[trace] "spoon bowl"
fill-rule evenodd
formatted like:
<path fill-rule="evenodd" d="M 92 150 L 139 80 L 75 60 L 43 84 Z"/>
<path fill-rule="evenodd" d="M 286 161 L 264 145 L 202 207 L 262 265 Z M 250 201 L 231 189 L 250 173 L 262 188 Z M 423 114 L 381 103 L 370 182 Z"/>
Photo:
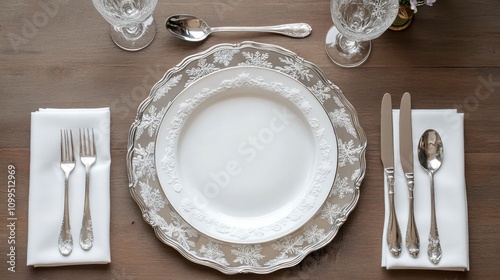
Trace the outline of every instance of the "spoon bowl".
<path fill-rule="evenodd" d="M 296 38 L 303 38 L 308 36 L 312 30 L 311 26 L 305 23 L 296 23 L 272 26 L 250 27 L 211 27 L 202 19 L 192 15 L 173 15 L 168 18 L 165 23 L 166 29 L 170 31 L 175 36 L 180 39 L 192 42 L 197 42 L 205 40 L 211 33 L 223 31 L 240 31 L 267 32 L 275 33 Z"/>
<path fill-rule="evenodd" d="M 187 15 L 176 15 L 168 18 L 166 22 L 166 28 L 175 36 L 181 39 L 188 41 L 197 42 L 205 40 L 211 32 L 210 28 L 207 23 L 203 20 L 199 18 L 193 16 Z"/>
<path fill-rule="evenodd" d="M 428 255 L 430 261 L 434 264 L 438 264 L 442 256 L 442 252 L 439 237 L 436 219 L 435 210 L 434 181 L 434 174 L 440 167 L 442 163 L 444 154 L 443 143 L 439 134 L 437 131 L 430 129 L 424 132 L 420 139 L 418 146 L 418 158 L 421 165 L 428 173 L 430 177 L 431 201 L 431 227 L 429 236 Z"/>
<path fill-rule="evenodd" d="M 423 133 L 419 142 L 418 153 L 419 162 L 426 171 L 434 173 L 439 169 L 442 163 L 443 157 L 443 146 L 441 138 L 438 132 L 434 130 L 430 129 Z"/>

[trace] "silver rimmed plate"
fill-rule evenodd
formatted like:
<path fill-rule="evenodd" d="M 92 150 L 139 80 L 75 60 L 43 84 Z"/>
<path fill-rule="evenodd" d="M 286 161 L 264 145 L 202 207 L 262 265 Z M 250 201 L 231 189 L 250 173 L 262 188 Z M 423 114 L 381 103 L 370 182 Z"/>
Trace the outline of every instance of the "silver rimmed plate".
<path fill-rule="evenodd" d="M 320 69 L 289 51 L 276 46 L 247 42 L 235 45 L 223 44 L 187 58 L 182 63 L 168 71 L 153 88 L 150 95 L 140 106 L 129 136 L 128 167 L 131 193 L 143 213 L 143 217 L 154 229 L 159 239 L 175 248 L 191 261 L 212 267 L 229 274 L 242 272 L 267 273 L 297 264 L 311 251 L 319 249 L 331 241 L 359 200 L 359 187 L 365 171 L 364 155 L 366 140 L 354 110 L 338 88 L 325 78 Z"/>

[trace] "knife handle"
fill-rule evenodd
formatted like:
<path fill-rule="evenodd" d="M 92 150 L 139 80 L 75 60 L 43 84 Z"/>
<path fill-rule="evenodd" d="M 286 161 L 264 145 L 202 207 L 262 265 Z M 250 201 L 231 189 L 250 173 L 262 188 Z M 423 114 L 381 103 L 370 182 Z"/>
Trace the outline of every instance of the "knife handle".
<path fill-rule="evenodd" d="M 414 198 L 413 194 L 414 186 L 414 177 L 413 173 L 406 173 L 405 175 L 407 182 L 409 193 L 409 213 L 407 230 L 406 235 L 406 246 L 410 254 L 413 258 L 417 258 L 419 254 L 419 250 L 420 244 L 418 231 L 415 220 L 414 213 Z"/>
<path fill-rule="evenodd" d="M 398 257 L 401 252 L 401 245 L 402 241 L 400 229 L 397 218 L 395 209 L 394 200 L 394 168 L 386 168 L 385 170 L 387 185 L 388 183 L 389 205 L 389 218 L 387 228 L 387 234 L 386 239 L 389 250 L 394 257 Z"/>

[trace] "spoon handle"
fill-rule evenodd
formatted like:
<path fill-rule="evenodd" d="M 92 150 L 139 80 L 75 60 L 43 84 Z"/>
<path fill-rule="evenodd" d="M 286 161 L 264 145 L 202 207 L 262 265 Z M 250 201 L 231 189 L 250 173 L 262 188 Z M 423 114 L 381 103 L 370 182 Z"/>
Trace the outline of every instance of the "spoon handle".
<path fill-rule="evenodd" d="M 311 26 L 306 23 L 290 23 L 292 24 L 287 24 L 271 26 L 253 27 L 213 27 L 209 30 L 212 32 L 226 32 L 228 31 L 233 32 L 237 31 L 250 32 L 266 32 L 275 33 L 296 38 L 302 38 L 306 37 L 311 34 L 312 30 Z"/>
<path fill-rule="evenodd" d="M 401 247 L 402 239 L 400 229 L 397 218 L 395 210 L 394 199 L 394 168 L 388 168 L 385 170 L 386 174 L 386 178 L 388 186 L 389 202 L 389 218 L 387 228 L 387 234 L 386 239 L 389 250 L 393 256 L 398 257 L 401 252 Z"/>
<path fill-rule="evenodd" d="M 417 258 L 419 254 L 420 248 L 420 244 L 418 231 L 415 220 L 414 213 L 414 197 L 413 193 L 414 187 L 414 177 L 413 173 L 406 173 L 405 175 L 407 182 L 409 193 L 409 213 L 407 229 L 406 236 L 406 246 L 410 254 L 413 258 Z"/>
<path fill-rule="evenodd" d="M 439 237 L 436 219 L 435 210 L 435 206 L 434 183 L 434 177 L 432 172 L 430 172 L 430 177 L 431 199 L 431 225 L 429 237 L 428 254 L 429 260 L 434 264 L 438 264 L 442 256 L 442 252 Z"/>

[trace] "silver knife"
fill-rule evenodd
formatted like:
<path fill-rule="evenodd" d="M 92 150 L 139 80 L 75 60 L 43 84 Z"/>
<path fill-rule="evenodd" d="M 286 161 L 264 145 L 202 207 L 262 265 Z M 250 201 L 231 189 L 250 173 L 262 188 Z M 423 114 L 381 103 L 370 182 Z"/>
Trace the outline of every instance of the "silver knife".
<path fill-rule="evenodd" d="M 409 93 L 405 93 L 402 97 L 400 109 L 399 134 L 400 144 L 400 153 L 401 163 L 408 187 L 409 195 L 409 213 L 407 230 L 406 235 L 406 246 L 411 256 L 415 258 L 418 257 L 420 244 L 418 232 L 415 221 L 414 214 L 414 198 L 413 194 L 414 184 L 413 148 L 412 135 L 411 97 Z"/>
<path fill-rule="evenodd" d="M 398 257 L 401 252 L 401 245 L 402 241 L 400 229 L 398 222 L 394 204 L 394 157 L 393 134 L 392 107 L 391 95 L 387 92 L 382 99 L 381 114 L 381 159 L 384 166 L 385 177 L 388 186 L 389 206 L 389 218 L 387 228 L 386 240 L 389 250 L 393 256 Z"/>

